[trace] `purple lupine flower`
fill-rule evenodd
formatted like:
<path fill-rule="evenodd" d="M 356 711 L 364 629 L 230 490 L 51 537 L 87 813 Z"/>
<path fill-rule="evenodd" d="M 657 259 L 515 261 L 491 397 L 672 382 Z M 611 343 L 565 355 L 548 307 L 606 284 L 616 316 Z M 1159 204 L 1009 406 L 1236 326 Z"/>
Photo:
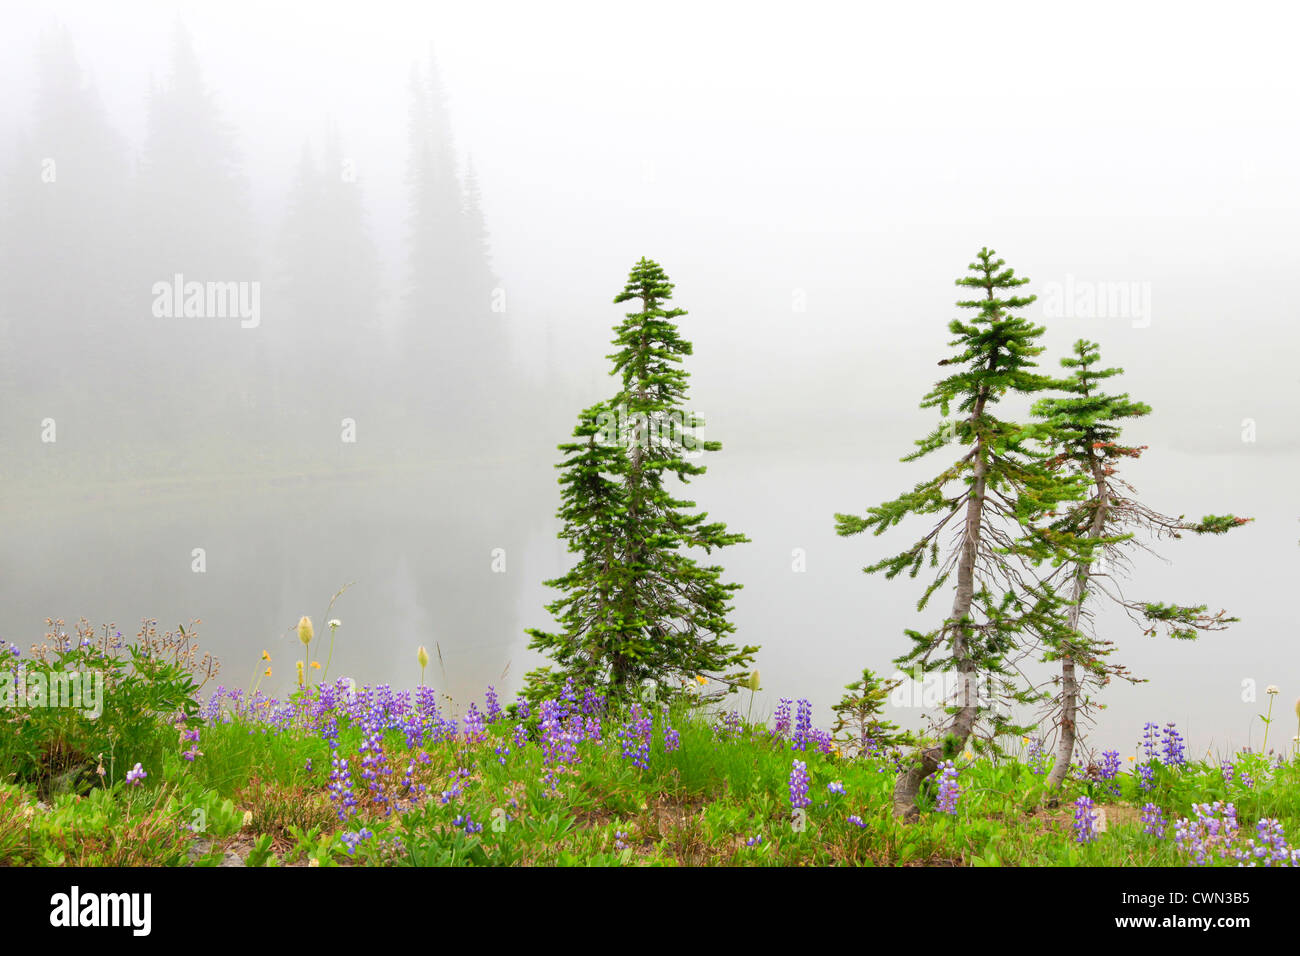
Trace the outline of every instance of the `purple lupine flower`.
<path fill-rule="evenodd" d="M 809 781 L 805 763 L 795 759 L 792 764 L 792 769 L 789 780 L 789 790 L 790 800 L 793 808 L 797 809 L 809 806 L 811 802 L 809 795 Z"/>
<path fill-rule="evenodd" d="M 665 752 L 673 752 L 679 749 L 680 745 L 680 734 L 674 727 L 666 724 L 664 734 L 664 748 Z"/>
<path fill-rule="evenodd" d="M 1225 784 L 1231 784 L 1234 778 L 1235 771 L 1234 766 L 1230 761 L 1224 760 L 1221 765 L 1220 769 L 1222 778 Z"/>
<path fill-rule="evenodd" d="M 835 743 L 830 733 L 820 729 L 812 729 L 808 736 L 809 741 L 814 744 L 816 751 L 824 755 L 829 755 L 833 753 L 835 749 Z"/>
<path fill-rule="evenodd" d="M 587 687 L 584 691 L 583 701 L 581 707 L 583 715 L 594 715 L 603 713 L 606 701 L 604 695 L 598 695 L 593 688 Z"/>
<path fill-rule="evenodd" d="M 466 743 L 471 744 L 480 743 L 487 738 L 486 723 L 482 714 L 478 709 L 476 703 L 472 702 L 464 719 L 464 731 Z"/>
<path fill-rule="evenodd" d="M 746 846 L 751 847 L 761 846 L 763 842 L 763 837 L 761 833 L 747 839 Z"/>
<path fill-rule="evenodd" d="M 796 749 L 802 750 L 806 748 L 812 728 L 812 706 L 809 700 L 800 698 L 798 702 L 795 728 L 792 740 L 792 746 Z"/>
<path fill-rule="evenodd" d="M 1096 826 L 1098 817 L 1094 803 L 1089 796 L 1081 796 L 1075 802 L 1075 812 L 1073 826 L 1076 842 L 1085 843 L 1095 840 L 1097 835 Z"/>
<path fill-rule="evenodd" d="M 148 775 L 143 768 L 141 763 L 137 762 L 132 769 L 126 773 L 126 782 L 132 786 L 139 786 L 140 782 Z"/>
<path fill-rule="evenodd" d="M 1103 753 L 1103 760 L 1101 768 L 1101 780 L 1112 781 L 1116 779 L 1120 771 L 1121 765 L 1121 760 L 1118 750 L 1108 750 Z"/>
<path fill-rule="evenodd" d="M 1159 729 L 1159 725 L 1153 722 L 1147 722 L 1144 726 L 1143 737 L 1141 743 L 1144 755 L 1149 760 L 1153 759 L 1158 755 L 1159 749 L 1158 739 Z"/>
<path fill-rule="evenodd" d="M 1028 739 L 1028 748 L 1026 757 L 1032 773 L 1038 775 L 1044 773 L 1046 769 L 1042 764 L 1041 759 L 1043 756 L 1043 740 L 1035 734 Z"/>
<path fill-rule="evenodd" d="M 1182 766 L 1186 765 L 1185 743 L 1176 728 L 1175 724 L 1171 722 L 1165 726 L 1161 752 L 1162 762 L 1167 766 Z"/>
<path fill-rule="evenodd" d="M 848 823 L 859 828 L 866 828 L 866 823 L 859 815 L 850 815 L 847 819 Z"/>
<path fill-rule="evenodd" d="M 841 781 L 834 781 L 826 785 L 828 792 L 833 794 L 842 795 L 846 792 Z"/>
<path fill-rule="evenodd" d="M 493 723 L 502 716 L 502 710 L 499 704 L 498 696 L 493 686 L 489 686 L 487 690 L 486 697 L 487 710 L 486 717 L 488 723 Z"/>
<path fill-rule="evenodd" d="M 563 716 L 567 716 L 576 707 L 576 696 L 572 678 L 570 676 L 566 681 L 562 689 L 560 697 L 560 703 Z"/>
<path fill-rule="evenodd" d="M 791 712 L 792 700 L 788 698 L 781 698 L 777 709 L 774 715 L 774 725 L 772 734 L 783 737 L 790 733 L 791 727 Z"/>
<path fill-rule="evenodd" d="M 543 753 L 543 765 L 549 768 L 547 772 L 547 781 L 551 790 L 555 790 L 558 770 L 559 766 L 577 764 L 579 760 L 577 749 L 578 736 L 572 730 L 564 727 L 561 716 L 563 711 L 561 702 L 550 700 L 541 702 L 539 717 L 539 723 Z"/>
<path fill-rule="evenodd" d="M 470 834 L 481 833 L 484 825 L 474 822 L 468 813 L 463 815 L 458 815 L 453 821 L 453 825 L 462 828 L 466 834 Z"/>
<path fill-rule="evenodd" d="M 373 837 L 373 832 L 367 828 L 363 828 L 357 831 L 351 831 L 343 833 L 340 838 L 344 843 L 347 849 L 348 855 L 353 855 L 357 847 L 360 843 Z"/>
<path fill-rule="evenodd" d="M 1167 823 L 1161 809 L 1152 803 L 1148 802 L 1141 809 L 1141 822 L 1143 826 L 1144 833 L 1160 839 L 1164 837 L 1167 830 Z"/>
<path fill-rule="evenodd" d="M 1099 772 L 1099 780 L 1109 782 L 1108 790 L 1115 796 L 1120 796 L 1121 789 L 1117 781 L 1122 764 L 1119 752 L 1115 750 L 1108 750 L 1103 752 L 1103 760 Z"/>
<path fill-rule="evenodd" d="M 641 704 L 633 702 L 629 714 L 631 719 L 623 724 L 618 735 L 623 743 L 621 756 L 625 759 L 631 759 L 633 765 L 645 770 L 649 769 L 650 746 L 654 720 L 650 714 L 643 714 Z"/>
<path fill-rule="evenodd" d="M 1258 821 L 1256 828 L 1256 838 L 1247 841 L 1246 846 L 1235 851 L 1234 855 L 1243 865 L 1256 866 L 1293 865 L 1300 860 L 1300 850 L 1293 850 L 1286 841 L 1284 828 L 1280 821 L 1275 818 L 1263 818 Z"/>
<path fill-rule="evenodd" d="M 959 773 L 952 760 L 946 760 L 937 768 L 941 771 L 936 808 L 938 812 L 955 815 L 957 811 L 957 805 L 960 794 Z"/>
<path fill-rule="evenodd" d="M 1235 805 L 1217 801 L 1212 804 L 1193 804 L 1193 811 L 1196 819 L 1182 818 L 1175 824 L 1175 842 L 1181 850 L 1192 857 L 1193 865 L 1205 865 L 1213 854 L 1222 859 L 1227 857 L 1238 832 Z"/>
<path fill-rule="evenodd" d="M 736 740 L 740 738 L 742 731 L 742 719 L 737 711 L 733 710 L 719 717 L 719 723 L 714 729 L 715 737 L 724 740 Z"/>
<path fill-rule="evenodd" d="M 340 820 L 345 820 L 348 816 L 356 813 L 357 802 L 354 792 L 348 761 L 336 755 L 332 759 L 332 770 L 328 786 L 330 799 L 336 804 L 336 812 Z"/>

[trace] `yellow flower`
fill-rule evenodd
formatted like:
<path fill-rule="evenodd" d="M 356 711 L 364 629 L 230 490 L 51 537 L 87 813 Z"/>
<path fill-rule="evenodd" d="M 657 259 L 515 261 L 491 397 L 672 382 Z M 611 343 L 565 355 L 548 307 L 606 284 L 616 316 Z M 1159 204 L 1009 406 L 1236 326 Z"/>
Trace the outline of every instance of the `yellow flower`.
<path fill-rule="evenodd" d="M 429 658 L 426 648 L 422 645 L 418 647 L 417 656 L 417 660 L 421 668 L 425 668 L 428 664 Z"/>
<path fill-rule="evenodd" d="M 309 617 L 303 616 L 300 620 L 297 627 L 298 636 L 301 643 L 308 646 L 313 638 L 313 630 L 312 623 Z"/>
<path fill-rule="evenodd" d="M 311 665 L 312 669 L 321 669 L 321 664 L 317 661 L 313 661 Z"/>
<path fill-rule="evenodd" d="M 1132 755 L 1131 755 L 1126 758 L 1130 762 L 1134 762 L 1136 758 Z"/>
<path fill-rule="evenodd" d="M 268 651 L 264 650 L 261 655 L 261 659 L 270 662 L 271 658 Z"/>
<path fill-rule="evenodd" d="M 973 754 L 970 750 L 966 750 L 964 755 L 965 759 L 969 760 L 973 759 Z"/>
<path fill-rule="evenodd" d="M 697 683 L 701 686 L 707 685 L 708 679 L 705 677 L 698 675 L 695 677 Z"/>
<path fill-rule="evenodd" d="M 272 670 L 269 666 L 264 672 L 264 676 L 269 677 L 272 675 Z"/>

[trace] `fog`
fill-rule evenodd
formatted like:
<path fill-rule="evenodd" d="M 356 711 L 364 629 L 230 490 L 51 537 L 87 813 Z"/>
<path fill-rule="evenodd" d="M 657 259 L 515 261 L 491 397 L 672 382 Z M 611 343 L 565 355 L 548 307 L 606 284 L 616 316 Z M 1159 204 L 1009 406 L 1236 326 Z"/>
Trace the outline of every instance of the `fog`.
<path fill-rule="evenodd" d="M 46 617 L 171 627 L 194 619 L 228 686 L 249 686 L 265 648 L 276 670 L 262 688 L 286 693 L 294 681 L 291 627 L 302 614 L 341 619 L 332 670 L 365 682 L 415 683 L 417 645 L 440 649 L 429 677 L 462 702 L 493 685 L 510 695 L 533 665 L 524 628 L 549 626 L 546 581 L 567 569 L 554 464 L 580 410 L 615 393 L 606 356 L 623 308 L 611 303 L 639 256 L 660 261 L 675 283 L 694 407 L 722 446 L 688 497 L 752 541 L 717 556 L 735 582 L 736 641 L 761 646 L 759 713 L 785 697 L 813 699 L 819 721 L 864 666 L 889 674 L 910 628 L 933 628 L 945 602 L 915 613 L 923 582 L 863 575 L 860 569 L 912 541 L 914 523 L 881 538 L 837 538 L 833 513 L 862 513 L 943 467 L 939 456 L 899 463 L 935 419 L 917 407 L 947 354 L 959 275 L 986 244 L 1031 281 L 1029 318 L 1047 325 L 1045 370 L 1084 336 L 1127 373 L 1115 384 L 1155 410 L 1124 433 L 1150 450 L 1123 472 L 1150 506 L 1177 516 L 1233 512 L 1256 520 L 1227 537 L 1165 542 L 1131 570 L 1132 595 L 1226 609 L 1242 622 L 1190 644 L 1147 637 L 1120 616 L 1097 620 L 1122 661 L 1149 683 L 1108 688 L 1089 744 L 1131 752 L 1145 720 L 1178 721 L 1197 754 L 1260 742 L 1264 685 L 1279 684 L 1287 709 L 1300 692 L 1296 621 L 1285 609 L 1300 556 L 1293 489 L 1300 448 L 1295 422 L 1300 114 L 1291 45 L 1271 6 L 1180 6 L 1178 18 L 1104 2 L 1075 17 L 1026 3 L 915 8 L 571 4 L 41 3 L 4 5 L 0 60 L 0 639 L 26 646 L 44 634 Z M 917 727 L 921 712 L 900 708 L 891 717 Z M 186 310 L 193 282 L 204 284 L 196 314 Z"/>

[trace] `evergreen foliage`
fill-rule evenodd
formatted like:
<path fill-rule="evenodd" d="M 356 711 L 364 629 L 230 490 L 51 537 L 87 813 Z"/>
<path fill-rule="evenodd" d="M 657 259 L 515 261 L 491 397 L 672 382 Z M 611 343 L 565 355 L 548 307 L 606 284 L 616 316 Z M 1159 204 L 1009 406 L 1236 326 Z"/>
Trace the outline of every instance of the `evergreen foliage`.
<path fill-rule="evenodd" d="M 997 404 L 1010 393 L 1031 396 L 1056 387 L 1059 382 L 1034 370 L 1044 328 L 1015 314 L 1036 299 L 1015 292 L 1027 282 L 986 247 L 956 284 L 977 294 L 956 304 L 975 313 L 970 319 L 950 322 L 955 353 L 937 364 L 956 368 L 924 397 L 921 408 L 938 408 L 944 419 L 902 461 L 913 461 L 957 445 L 957 457 L 938 473 L 892 501 L 868 509 L 866 516 L 836 514 L 836 529 L 840 535 L 880 534 L 913 515 L 938 518 L 911 546 L 864 569 L 891 579 L 904 571 L 915 578 L 925 562 L 935 573 L 917 605 L 922 611 L 935 592 L 954 580 L 953 608 L 937 629 L 907 632 L 913 647 L 895 661 L 919 674 L 939 670 L 956 674 L 955 696 L 938 743 L 921 749 L 918 761 L 901 774 L 894 793 L 897 812 L 912 814 L 921 782 L 966 746 L 978 723 L 987 729 L 975 746 L 991 747 L 996 736 L 1023 731 L 1009 722 L 1009 705 L 1038 699 L 1020 678 L 1015 665 L 1031 635 L 1056 633 L 1062 626 L 1062 599 L 1025 570 L 1044 560 L 1059 560 L 1068 542 L 1054 543 L 1031 531 L 1043 515 L 1084 494 L 1085 485 L 1076 477 L 1051 470 L 1030 429 L 994 414 Z M 955 538 L 946 549 L 941 537 L 947 528 Z"/>
<path fill-rule="evenodd" d="M 1250 520 L 1232 515 L 1208 515 L 1196 523 L 1160 514 L 1135 499 L 1133 487 L 1116 475 L 1121 460 L 1139 458 L 1147 447 L 1121 444 L 1122 422 L 1150 414 L 1150 406 L 1131 400 L 1127 394 L 1111 395 L 1100 390 L 1100 383 L 1123 373 L 1121 368 L 1099 368 L 1100 345 L 1080 339 L 1060 364 L 1072 374 L 1060 387 L 1067 395 L 1037 401 L 1032 411 L 1045 427 L 1038 433 L 1054 453 L 1049 463 L 1058 473 L 1088 481 L 1091 487 L 1087 497 L 1070 503 L 1041 528 L 1046 541 L 1086 543 L 1056 576 L 1069 575 L 1071 586 L 1068 628 L 1047 633 L 1045 660 L 1061 662 L 1061 687 L 1053 702 L 1059 734 L 1055 762 L 1048 782 L 1059 787 L 1069 769 L 1079 724 L 1093 706 L 1088 689 L 1098 689 L 1117 677 L 1137 683 L 1124 667 L 1105 660 L 1114 651 L 1114 642 L 1100 639 L 1088 631 L 1088 600 L 1095 592 L 1109 597 L 1154 636 L 1162 627 L 1170 638 L 1193 639 L 1203 630 L 1219 630 L 1239 619 L 1207 612 L 1206 605 L 1181 605 L 1129 600 L 1124 596 L 1114 573 L 1132 566 L 1127 555 L 1133 548 L 1146 547 L 1136 536 L 1139 531 L 1178 539 L 1184 531 L 1196 534 L 1221 534 Z"/>
<path fill-rule="evenodd" d="M 730 595 L 741 585 L 723 582 L 721 566 L 698 564 L 688 553 L 696 548 L 706 553 L 749 540 L 695 510 L 695 502 L 675 497 L 666 483 L 670 475 L 685 483 L 707 470 L 692 459 L 721 447 L 718 441 L 701 441 L 694 431 L 704 422 L 685 410 L 688 375 L 681 362 L 693 350 L 674 324 L 686 311 L 666 306 L 674 288 L 659 265 L 644 258 L 636 264 L 615 303 L 631 301 L 639 304 L 615 330 L 612 374 L 620 377 L 621 388 L 611 400 L 583 411 L 571 442 L 559 447 L 565 453 L 560 535 L 579 558 L 568 574 L 546 583 L 564 594 L 546 608 L 563 629 L 553 633 L 531 628 L 531 647 L 549 654 L 556 665 L 530 672 L 528 696 L 539 699 L 571 677 L 625 696 L 650 679 L 667 689 L 696 676 L 711 675 L 733 690 L 743 683 L 757 648 L 725 643 L 734 626 L 727 619 Z"/>

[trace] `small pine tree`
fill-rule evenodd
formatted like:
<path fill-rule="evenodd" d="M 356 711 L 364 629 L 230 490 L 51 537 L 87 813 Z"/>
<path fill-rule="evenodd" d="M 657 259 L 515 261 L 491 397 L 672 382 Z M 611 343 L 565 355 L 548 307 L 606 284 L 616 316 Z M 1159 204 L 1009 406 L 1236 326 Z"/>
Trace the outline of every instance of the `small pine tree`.
<path fill-rule="evenodd" d="M 949 327 L 958 353 L 938 363 L 961 367 L 929 391 L 920 407 L 938 407 L 944 419 L 903 461 L 911 461 L 941 450 L 954 441 L 965 449 L 947 468 L 896 499 L 870 509 L 866 517 L 836 514 L 838 534 L 883 533 L 910 515 L 939 517 L 911 547 L 864 569 L 868 574 L 883 570 L 888 580 L 905 571 L 915 578 L 926 559 L 937 572 L 918 603 L 919 611 L 955 571 L 956 577 L 952 608 L 940 627 L 929 632 L 907 631 L 914 646 L 895 662 L 921 671 L 956 671 L 956 702 L 947 709 L 949 721 L 936 743 L 921 748 L 916 761 L 899 776 L 894 793 L 895 812 L 913 816 L 920 786 L 942 763 L 964 750 L 980 719 L 991 725 L 985 740 L 1022 730 L 1011 725 L 1007 714 L 989 706 L 994 689 L 1007 702 L 1027 703 L 1035 699 L 1009 665 L 1026 632 L 1051 631 L 1060 626 L 1061 602 L 1048 587 L 1025 581 L 1019 570 L 1052 554 L 1039 539 L 1029 539 L 1024 530 L 1061 502 L 1082 496 L 1082 482 L 1050 472 L 1041 453 L 1026 439 L 1024 427 L 994 416 L 995 405 L 1010 392 L 1030 395 L 1055 387 L 1057 381 L 1033 371 L 1043 329 L 1013 313 L 1036 299 L 1011 292 L 1027 282 L 985 248 L 957 284 L 983 294 L 956 304 L 976 313 L 970 321 L 953 320 Z M 956 518 L 956 544 L 940 564 L 940 536 Z M 954 404 L 965 417 L 954 420 L 947 418 Z"/>
<path fill-rule="evenodd" d="M 1084 630 L 1088 600 L 1095 592 L 1110 598 L 1143 623 L 1146 634 L 1154 634 L 1162 625 L 1170 638 L 1193 639 L 1202 631 L 1222 629 L 1239 619 L 1206 613 L 1206 606 L 1140 602 L 1127 599 L 1119 591 L 1109 570 L 1129 566 L 1125 551 L 1144 546 L 1135 539 L 1137 530 L 1177 538 L 1184 531 L 1200 534 L 1221 534 L 1250 520 L 1232 515 L 1206 517 L 1195 523 L 1157 513 L 1130 496 L 1134 488 L 1117 476 L 1117 464 L 1124 458 L 1138 458 L 1147 447 L 1120 444 L 1120 421 L 1149 415 L 1150 406 L 1130 400 L 1128 394 L 1108 395 L 1099 390 L 1099 383 L 1122 373 L 1122 369 L 1096 367 L 1100 359 L 1100 345 L 1080 339 L 1061 363 L 1072 375 L 1060 387 L 1068 397 L 1042 399 L 1034 405 L 1033 414 L 1047 425 L 1043 434 L 1054 453 L 1050 467 L 1085 480 L 1092 486 L 1087 498 L 1071 503 L 1043 527 L 1052 541 L 1080 541 L 1089 544 L 1061 568 L 1057 576 L 1069 576 L 1070 587 L 1067 629 L 1048 634 L 1046 660 L 1061 662 L 1061 687 L 1054 704 L 1059 735 L 1048 786 L 1059 787 L 1069 772 L 1080 720 L 1090 709 L 1087 687 L 1102 687 L 1115 677 L 1138 683 L 1123 667 L 1106 661 L 1114 645 Z"/>
<path fill-rule="evenodd" d="M 636 301 L 641 306 L 616 328 L 613 374 L 621 377 L 622 388 L 611 401 L 588 411 L 575 434 L 581 441 L 560 447 L 567 452 L 562 536 L 582 558 L 567 576 L 547 583 L 566 594 L 548 608 L 564 628 L 559 634 L 530 629 L 531 647 L 549 653 L 559 670 L 544 668 L 529 674 L 530 694 L 541 695 L 571 675 L 623 696 L 650 678 L 665 686 L 670 680 L 709 674 L 733 690 L 743 683 L 757 648 L 724 642 L 735 626 L 728 621 L 729 597 L 740 585 L 721 581 L 722 567 L 700 565 L 687 554 L 693 548 L 706 552 L 749 540 L 694 510 L 696 502 L 675 498 L 664 483 L 670 474 L 685 483 L 707 470 L 690 459 L 722 447 L 718 441 L 701 441 L 693 431 L 705 423 L 684 409 L 688 376 L 680 362 L 693 351 L 674 323 L 686 311 L 664 308 L 674 288 L 658 263 L 642 258 L 614 302 Z"/>
<path fill-rule="evenodd" d="M 845 686 L 848 692 L 831 708 L 836 717 L 831 732 L 833 737 L 843 743 L 845 751 L 850 754 L 867 755 L 891 748 L 910 741 L 911 735 L 901 731 L 895 723 L 883 719 L 884 707 L 890 693 L 902 680 L 883 680 L 869 669 L 864 669 L 860 679 Z"/>

